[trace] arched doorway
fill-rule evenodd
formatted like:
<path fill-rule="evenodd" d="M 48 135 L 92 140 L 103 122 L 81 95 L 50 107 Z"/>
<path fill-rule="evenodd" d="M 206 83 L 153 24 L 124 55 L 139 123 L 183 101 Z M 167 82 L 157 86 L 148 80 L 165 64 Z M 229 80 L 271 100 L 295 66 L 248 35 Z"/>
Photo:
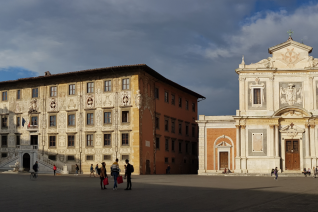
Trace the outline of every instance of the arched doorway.
<path fill-rule="evenodd" d="M 23 168 L 25 171 L 29 171 L 30 169 L 30 155 L 27 153 L 26 152 L 23 156 Z"/>

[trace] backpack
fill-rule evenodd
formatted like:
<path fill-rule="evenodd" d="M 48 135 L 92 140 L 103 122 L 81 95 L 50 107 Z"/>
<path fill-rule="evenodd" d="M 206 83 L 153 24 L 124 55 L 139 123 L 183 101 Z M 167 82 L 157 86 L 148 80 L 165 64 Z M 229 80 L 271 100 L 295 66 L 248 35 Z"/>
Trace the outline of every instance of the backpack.
<path fill-rule="evenodd" d="M 130 172 L 133 173 L 134 171 L 134 169 L 133 165 L 130 165 Z"/>
<path fill-rule="evenodd" d="M 36 164 L 33 165 L 33 170 L 36 170 Z"/>
<path fill-rule="evenodd" d="M 101 169 L 99 168 L 97 168 L 98 175 L 100 175 Z"/>

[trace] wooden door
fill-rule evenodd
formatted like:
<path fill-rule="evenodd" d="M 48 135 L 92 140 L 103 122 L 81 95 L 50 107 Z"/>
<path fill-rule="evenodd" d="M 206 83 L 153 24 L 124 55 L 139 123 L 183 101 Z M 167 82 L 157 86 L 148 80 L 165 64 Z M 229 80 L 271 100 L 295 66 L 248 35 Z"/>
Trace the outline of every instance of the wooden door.
<path fill-rule="evenodd" d="M 220 168 L 221 170 L 225 168 L 228 168 L 228 152 L 220 152 L 219 155 L 220 153 L 220 158 L 219 156 L 220 162 L 219 162 L 220 164 Z"/>
<path fill-rule="evenodd" d="M 299 140 L 286 140 L 286 144 L 285 161 L 285 170 L 300 170 L 300 161 L 299 144 Z"/>
<path fill-rule="evenodd" d="M 150 161 L 148 160 L 146 160 L 146 174 L 150 174 L 151 170 L 150 172 Z"/>

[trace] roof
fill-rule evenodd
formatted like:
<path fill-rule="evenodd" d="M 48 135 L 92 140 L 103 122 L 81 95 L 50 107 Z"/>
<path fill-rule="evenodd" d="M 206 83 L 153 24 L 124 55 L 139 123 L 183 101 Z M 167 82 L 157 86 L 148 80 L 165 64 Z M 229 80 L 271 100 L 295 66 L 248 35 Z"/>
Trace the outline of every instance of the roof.
<path fill-rule="evenodd" d="M 306 51 L 308 51 L 308 53 L 311 53 L 313 48 L 313 47 L 308 46 L 304 44 L 294 41 L 290 36 L 289 39 L 287 41 L 282 43 L 269 48 L 268 51 L 271 54 L 276 51 L 286 47 L 291 46 L 297 47 Z"/>
<path fill-rule="evenodd" d="M 62 77 L 70 76 L 75 74 L 75 75 L 91 73 L 94 74 L 107 71 L 107 72 L 114 73 L 114 71 L 120 71 L 122 70 L 127 71 L 131 70 L 132 71 L 136 69 L 141 69 L 152 76 L 174 87 L 192 95 L 198 98 L 202 98 L 205 99 L 205 97 L 191 90 L 172 81 L 166 78 L 145 64 L 136 64 L 134 65 L 129 65 L 115 66 L 102 68 L 90 69 L 78 71 L 62 73 L 54 74 L 45 74 L 45 76 L 32 77 L 26 78 L 22 78 L 15 80 L 2 81 L 0 82 L 0 86 L 3 85 L 14 83 L 25 82 L 29 81 L 30 82 L 35 82 L 48 79 L 52 79 Z"/>

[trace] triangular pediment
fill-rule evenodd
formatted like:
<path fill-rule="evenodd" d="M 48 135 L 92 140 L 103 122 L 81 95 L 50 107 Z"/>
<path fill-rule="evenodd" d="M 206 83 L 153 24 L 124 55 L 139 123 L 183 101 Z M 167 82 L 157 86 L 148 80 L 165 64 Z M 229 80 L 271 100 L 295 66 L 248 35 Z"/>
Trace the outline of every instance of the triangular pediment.
<path fill-rule="evenodd" d="M 286 42 L 279 44 L 269 48 L 268 51 L 271 54 L 282 49 L 288 48 L 290 49 L 294 48 L 305 51 L 305 52 L 310 53 L 312 52 L 313 47 L 308 46 L 302 43 L 297 42 L 291 39 L 288 39 Z"/>

